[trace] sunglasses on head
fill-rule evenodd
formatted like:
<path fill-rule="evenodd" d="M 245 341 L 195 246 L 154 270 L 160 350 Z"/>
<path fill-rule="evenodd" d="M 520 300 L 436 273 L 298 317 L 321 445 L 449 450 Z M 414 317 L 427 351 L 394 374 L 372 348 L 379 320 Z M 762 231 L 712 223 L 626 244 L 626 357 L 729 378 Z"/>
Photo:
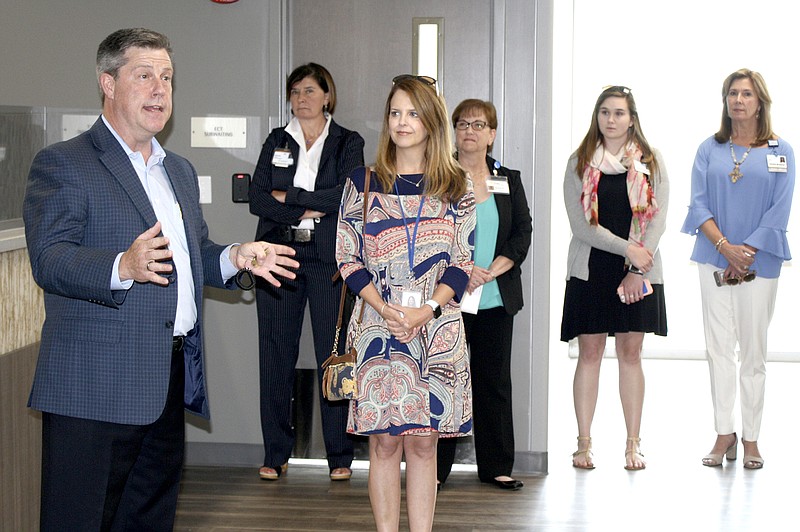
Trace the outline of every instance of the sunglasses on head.
<path fill-rule="evenodd" d="M 428 76 L 423 76 L 407 74 L 402 74 L 394 77 L 392 81 L 393 85 L 405 80 L 412 79 L 417 80 L 433 88 L 438 97 L 439 93 L 438 84 L 436 79 L 432 77 Z"/>
<path fill-rule="evenodd" d="M 632 92 L 632 90 L 626 86 L 616 85 L 608 85 L 602 88 L 602 92 L 621 92 L 624 94 L 628 94 Z"/>

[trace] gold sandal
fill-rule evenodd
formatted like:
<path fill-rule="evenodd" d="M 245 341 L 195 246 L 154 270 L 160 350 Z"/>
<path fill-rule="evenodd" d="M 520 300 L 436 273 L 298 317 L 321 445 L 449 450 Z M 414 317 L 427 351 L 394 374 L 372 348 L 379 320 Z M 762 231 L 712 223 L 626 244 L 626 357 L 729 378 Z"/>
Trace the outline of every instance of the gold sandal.
<path fill-rule="evenodd" d="M 646 469 L 646 464 L 644 461 L 644 456 L 641 452 L 639 445 L 641 440 L 639 437 L 627 437 L 627 443 L 630 443 L 630 448 L 626 450 L 625 454 L 626 458 L 626 462 L 625 469 L 631 471 L 636 471 Z M 631 465 L 627 464 L 628 455 L 630 455 Z M 637 466 L 635 465 L 637 461 L 641 462 L 642 466 Z"/>
<path fill-rule="evenodd" d="M 591 441 L 591 437 L 587 436 L 578 436 L 578 445 L 580 448 L 580 442 L 585 441 L 589 442 L 585 450 L 578 450 L 572 454 L 573 461 L 572 465 L 576 468 L 581 469 L 591 470 L 595 468 L 594 464 L 592 462 Z M 583 464 L 576 463 L 575 458 L 583 454 L 586 462 Z"/>

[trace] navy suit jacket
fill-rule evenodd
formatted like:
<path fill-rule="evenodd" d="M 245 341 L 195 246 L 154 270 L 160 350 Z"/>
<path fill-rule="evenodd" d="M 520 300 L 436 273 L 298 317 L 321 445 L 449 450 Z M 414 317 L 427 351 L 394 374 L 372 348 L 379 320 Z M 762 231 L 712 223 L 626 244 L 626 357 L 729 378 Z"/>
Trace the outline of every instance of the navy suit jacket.
<path fill-rule="evenodd" d="M 164 409 L 169 381 L 173 329 L 177 303 L 176 271 L 169 286 L 135 282 L 129 290 L 112 291 L 109 284 L 116 255 L 127 250 L 135 238 L 158 221 L 129 157 L 100 118 L 90 130 L 70 140 L 49 146 L 38 153 L 32 164 L 24 204 L 26 238 L 34 279 L 44 291 L 46 317 L 42 332 L 41 347 L 29 404 L 32 408 L 61 415 L 117 423 L 141 425 L 155 421 Z M 199 203 L 199 190 L 196 172 L 187 160 L 168 151 L 163 163 L 182 211 L 195 286 L 198 321 L 185 345 L 186 374 L 185 399 L 187 410 L 208 417 L 202 347 L 202 285 L 224 286 L 218 259 L 224 247 L 210 241 Z"/>
<path fill-rule="evenodd" d="M 255 239 L 281 242 L 277 233 L 283 226 L 297 225 L 306 208 L 326 213 L 316 225 L 314 242 L 321 261 L 335 263 L 336 232 L 338 228 L 338 213 L 345 181 L 353 170 L 364 165 L 363 151 L 365 142 L 357 132 L 346 129 L 331 120 L 328 135 L 324 143 L 313 192 L 294 187 L 293 182 L 299 156 L 299 146 L 294 139 L 283 127 L 274 129 L 267 138 L 262 148 L 254 174 L 250 195 L 250 213 L 260 216 Z M 286 148 L 291 151 L 294 164 L 286 168 L 273 165 L 272 160 L 276 148 Z M 287 191 L 285 203 L 280 203 L 270 195 L 273 190 Z"/>

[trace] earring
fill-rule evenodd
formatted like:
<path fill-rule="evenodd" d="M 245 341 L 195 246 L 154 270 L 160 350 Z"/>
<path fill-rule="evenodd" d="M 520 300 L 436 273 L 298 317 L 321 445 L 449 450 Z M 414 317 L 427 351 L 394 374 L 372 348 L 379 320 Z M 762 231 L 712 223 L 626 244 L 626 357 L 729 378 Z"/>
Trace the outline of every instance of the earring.
<path fill-rule="evenodd" d="M 328 105 L 326 102 L 323 107 L 323 111 L 324 113 L 328 113 Z"/>

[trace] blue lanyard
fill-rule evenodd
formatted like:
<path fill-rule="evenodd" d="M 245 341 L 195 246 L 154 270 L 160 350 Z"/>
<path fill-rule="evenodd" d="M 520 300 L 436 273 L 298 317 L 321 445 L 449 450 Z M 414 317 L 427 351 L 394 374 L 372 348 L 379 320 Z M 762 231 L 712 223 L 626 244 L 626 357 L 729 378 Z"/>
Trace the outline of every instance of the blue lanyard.
<path fill-rule="evenodd" d="M 413 240 L 408 228 L 408 223 L 405 216 L 401 198 L 398 190 L 397 182 L 395 181 L 394 185 L 398 198 L 398 202 L 403 220 L 404 224 L 404 228 L 407 235 L 407 248 L 408 250 L 410 275 L 413 279 L 414 258 L 416 239 L 422 210 L 426 198 L 422 196 L 417 214 L 413 232 Z"/>

